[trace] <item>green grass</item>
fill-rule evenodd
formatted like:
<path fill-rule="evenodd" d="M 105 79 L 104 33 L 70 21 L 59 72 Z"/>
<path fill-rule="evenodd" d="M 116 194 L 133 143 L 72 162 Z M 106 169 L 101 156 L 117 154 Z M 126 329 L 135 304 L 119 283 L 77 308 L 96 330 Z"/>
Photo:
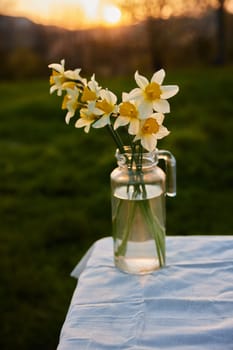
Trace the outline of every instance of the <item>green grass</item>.
<path fill-rule="evenodd" d="M 50 350 L 56 348 L 60 331 L 76 281 L 69 277 L 69 273 L 92 242 L 111 233 L 109 175 L 115 164 L 114 154 L 115 147 L 106 130 L 93 130 L 87 135 L 81 130 L 65 125 L 64 118 L 65 112 L 60 110 L 60 98 L 48 94 L 48 83 L 44 81 L 30 81 L 26 82 L 0 82 L 1 108 L 0 115 L 0 252 L 1 282 L 0 286 L 1 320 L 0 348 L 8 350 L 19 349 L 26 350 L 37 349 Z M 172 235 L 187 235 L 194 234 L 229 235 L 233 233 L 232 199 L 233 161 L 232 151 L 233 109 L 233 92 L 232 85 L 233 67 L 223 69 L 193 70 L 169 72 L 165 83 L 177 83 L 180 87 L 180 93 L 171 100 L 171 114 L 166 117 L 165 123 L 171 131 L 170 136 L 159 142 L 159 148 L 169 149 L 175 156 L 177 160 L 178 193 L 176 199 L 167 199 L 167 234 Z M 133 78 L 129 79 L 119 78 L 101 83 L 119 94 L 134 87 Z"/>

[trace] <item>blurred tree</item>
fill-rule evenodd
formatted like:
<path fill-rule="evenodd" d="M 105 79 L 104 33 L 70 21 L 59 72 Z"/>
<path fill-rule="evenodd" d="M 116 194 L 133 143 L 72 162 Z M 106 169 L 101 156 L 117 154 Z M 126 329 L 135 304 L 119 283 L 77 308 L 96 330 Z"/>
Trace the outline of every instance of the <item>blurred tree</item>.
<path fill-rule="evenodd" d="M 225 3 L 227 5 L 233 0 L 191 0 L 187 1 L 183 0 L 176 1 L 178 0 L 115 0 L 120 8 L 125 15 L 127 17 L 134 21 L 142 20 L 148 17 L 161 18 L 167 18 L 171 16 L 188 15 L 192 16 L 196 16 L 211 8 L 223 9 Z"/>
<path fill-rule="evenodd" d="M 192 7 L 191 3 L 195 4 L 196 10 L 200 11 L 205 4 L 206 6 L 209 0 L 189 0 L 189 2 L 172 0 L 130 0 L 126 1 L 118 0 L 118 5 L 122 10 L 122 12 L 128 16 L 129 20 L 135 22 L 143 20 L 145 21 L 145 26 L 147 34 L 148 47 L 151 57 L 151 61 L 152 69 L 156 70 L 164 66 L 162 48 L 164 44 L 161 34 L 164 28 L 163 23 L 159 20 L 168 18 L 172 15 L 179 15 L 185 12 L 189 12 Z"/>
<path fill-rule="evenodd" d="M 224 4 L 225 6 L 225 0 L 218 0 L 219 5 L 217 9 L 217 52 L 216 63 L 219 64 L 224 64 L 225 62 L 226 43 L 225 40 L 226 33 L 225 20 L 225 9 Z"/>
<path fill-rule="evenodd" d="M 154 70 L 160 68 L 160 66 L 164 65 L 161 53 L 161 40 L 160 36 L 161 32 L 161 28 L 159 28 L 159 19 L 166 19 L 172 16 L 176 16 L 185 15 L 195 17 L 200 15 L 209 9 L 216 9 L 217 16 L 216 17 L 216 28 L 217 56 L 216 61 L 221 64 L 224 63 L 225 57 L 225 37 L 224 4 L 230 0 L 189 0 L 188 2 L 184 0 L 176 1 L 178 0 L 118 0 L 117 3 L 127 18 L 134 22 L 145 20 L 149 49 L 151 56 L 152 67 Z"/>

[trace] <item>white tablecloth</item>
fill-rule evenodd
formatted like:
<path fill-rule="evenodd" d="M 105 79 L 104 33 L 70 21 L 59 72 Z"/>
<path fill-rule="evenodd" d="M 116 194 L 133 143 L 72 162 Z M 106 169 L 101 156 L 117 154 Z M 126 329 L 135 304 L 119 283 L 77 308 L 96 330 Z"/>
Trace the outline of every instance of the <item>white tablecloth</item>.
<path fill-rule="evenodd" d="M 72 272 L 73 277 L 79 278 L 65 322 L 62 328 L 58 350 L 154 350 L 158 349 L 189 350 L 233 350 L 233 236 L 190 236 L 188 237 L 167 237 L 167 266 L 149 275 L 130 275 L 119 271 L 113 266 L 112 241 L 110 237 L 99 240 L 90 249 L 85 256 Z"/>

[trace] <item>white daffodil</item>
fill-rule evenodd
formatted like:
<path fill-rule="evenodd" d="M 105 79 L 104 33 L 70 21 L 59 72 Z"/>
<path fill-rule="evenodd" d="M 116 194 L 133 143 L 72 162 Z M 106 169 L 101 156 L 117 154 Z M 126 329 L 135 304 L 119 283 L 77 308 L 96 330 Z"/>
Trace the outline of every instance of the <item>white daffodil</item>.
<path fill-rule="evenodd" d="M 146 118 L 154 111 L 162 113 L 170 113 L 170 106 L 167 99 L 173 96 L 177 93 L 179 89 L 177 85 L 167 85 L 165 86 L 161 85 L 165 77 L 165 71 L 162 69 L 153 74 L 150 83 L 147 78 L 141 75 L 137 71 L 135 74 L 135 81 L 139 87 L 132 90 L 129 94 L 129 98 L 138 100 L 140 104 L 139 108 L 141 112 Z"/>
<path fill-rule="evenodd" d="M 98 83 L 95 79 L 95 75 L 94 74 L 91 78 L 91 80 L 86 84 L 85 84 L 82 95 L 81 100 L 82 102 L 95 101 L 99 98 L 100 94 L 101 88 Z"/>
<path fill-rule="evenodd" d="M 168 129 L 162 125 L 164 119 L 164 115 L 161 113 L 152 113 L 149 118 L 140 121 L 140 129 L 137 135 L 135 136 L 134 141 L 140 140 L 142 145 L 145 149 L 149 151 L 153 151 L 156 147 L 157 143 L 157 140 L 162 138 L 168 135 L 169 133 Z"/>
<path fill-rule="evenodd" d="M 75 126 L 76 128 L 80 128 L 84 127 L 84 131 L 87 133 L 89 132 L 90 128 L 91 125 L 99 119 L 103 112 L 97 108 L 96 108 L 95 104 L 95 100 L 94 102 L 88 102 L 87 107 L 88 108 L 82 108 L 80 111 L 80 118 L 76 121 Z"/>
<path fill-rule="evenodd" d="M 79 95 L 79 91 L 75 86 L 72 88 L 68 88 L 66 89 L 67 93 L 64 97 L 62 104 L 62 109 L 67 109 L 68 111 L 65 118 L 66 123 L 69 124 L 70 119 L 74 116 L 77 109 L 79 105 L 78 99 Z"/>
<path fill-rule="evenodd" d="M 65 65 L 65 61 L 66 60 L 62 59 L 60 64 L 56 63 L 49 64 L 48 67 L 52 69 L 61 74 L 64 74 L 65 68 L 64 69 Z"/>
<path fill-rule="evenodd" d="M 100 100 L 96 102 L 96 106 L 101 112 L 102 110 L 102 115 L 100 119 L 93 125 L 93 127 L 98 128 L 100 128 L 110 124 L 110 118 L 111 114 L 115 114 L 118 110 L 118 106 L 116 105 L 117 99 L 116 95 L 111 92 L 111 91 L 102 89 L 100 92 Z"/>
<path fill-rule="evenodd" d="M 49 65 L 48 67 L 52 69 L 52 74 L 50 77 L 50 83 L 51 87 L 50 88 L 50 92 L 51 94 L 55 91 L 57 90 L 57 95 L 60 96 L 62 95 L 63 86 L 62 86 L 65 81 L 64 73 L 65 69 L 65 61 L 63 58 L 61 61 L 61 64 L 54 63 Z"/>
<path fill-rule="evenodd" d="M 66 78 L 72 80 L 84 81 L 83 80 L 83 79 L 80 75 L 80 73 L 81 69 L 77 69 L 73 70 L 68 70 L 64 72 L 65 79 Z"/>
<path fill-rule="evenodd" d="M 66 60 L 62 59 L 60 64 L 54 63 L 49 65 L 48 67 L 52 69 L 52 74 L 50 77 L 50 83 L 51 87 L 50 89 L 50 93 L 52 93 L 57 90 L 57 95 L 60 96 L 62 95 L 62 91 L 67 87 L 71 87 L 75 85 L 75 83 L 74 82 L 70 82 L 67 80 L 73 80 L 80 81 L 84 84 L 85 80 L 81 78 L 80 73 L 81 69 L 69 70 L 65 71 L 65 61 Z M 70 85 L 65 85 L 68 84 Z"/>
<path fill-rule="evenodd" d="M 116 119 L 115 123 L 114 124 L 114 130 L 121 126 L 125 126 L 125 125 L 129 124 L 128 132 L 132 135 L 136 135 L 139 132 L 140 122 L 141 117 L 140 112 L 138 109 L 138 105 L 137 101 L 129 101 L 129 97 L 127 93 L 123 93 L 122 96 L 122 101 L 123 101 L 119 106 L 119 115 Z"/>

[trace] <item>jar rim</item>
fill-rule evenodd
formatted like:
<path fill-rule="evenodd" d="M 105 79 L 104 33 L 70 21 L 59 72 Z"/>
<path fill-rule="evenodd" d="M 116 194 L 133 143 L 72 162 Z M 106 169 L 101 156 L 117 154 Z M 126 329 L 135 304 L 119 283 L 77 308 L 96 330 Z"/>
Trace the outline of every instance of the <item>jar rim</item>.
<path fill-rule="evenodd" d="M 142 162 L 143 167 L 149 167 L 153 165 L 157 164 L 158 160 L 158 150 L 157 148 L 152 151 L 146 151 L 141 154 L 138 152 L 134 152 L 135 159 L 142 159 Z M 116 151 L 115 156 L 117 160 L 118 165 L 120 166 L 124 166 L 129 164 L 130 163 L 132 167 L 132 149 L 131 146 L 124 146 L 125 151 L 123 154 L 118 148 Z M 142 158 L 141 157 L 142 154 Z"/>
<path fill-rule="evenodd" d="M 117 147 L 116 152 L 116 157 L 117 155 L 132 154 L 132 147 L 127 145 L 123 147 L 125 151 L 123 154 Z M 157 154 L 158 153 L 158 149 L 157 148 L 153 149 L 155 150 L 149 151 L 146 150 L 141 153 L 144 155 L 149 155 L 147 156 L 151 155 L 152 156 Z M 137 152 L 136 150 L 135 154 L 139 154 L 141 152 Z"/>

